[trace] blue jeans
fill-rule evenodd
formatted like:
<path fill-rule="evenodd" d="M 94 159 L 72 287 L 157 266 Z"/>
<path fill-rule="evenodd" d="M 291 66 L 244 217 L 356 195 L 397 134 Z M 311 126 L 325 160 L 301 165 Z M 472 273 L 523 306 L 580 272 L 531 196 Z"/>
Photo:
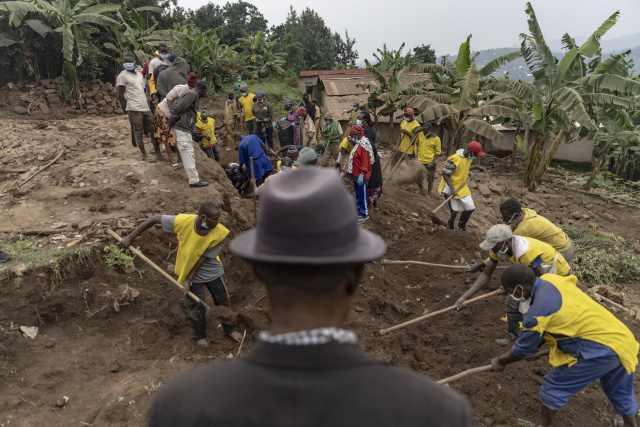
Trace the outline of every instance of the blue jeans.
<path fill-rule="evenodd" d="M 219 162 L 220 160 L 220 149 L 218 145 L 217 144 L 213 146 L 205 147 L 201 146 L 202 149 L 205 153 L 210 159 L 214 159 Z"/>
<path fill-rule="evenodd" d="M 368 195 L 367 184 L 360 185 L 354 180 L 354 189 L 356 205 L 357 210 L 360 215 L 365 217 L 368 216 Z"/>
<path fill-rule="evenodd" d="M 611 402 L 615 412 L 627 418 L 631 418 L 635 416 L 638 406 L 634 396 L 634 374 L 627 374 L 616 353 L 612 351 L 608 355 L 587 360 L 579 356 L 578 362 L 571 367 L 564 365 L 556 367 L 545 376 L 540 391 L 540 397 L 543 405 L 553 410 L 559 410 L 566 404 L 570 397 L 577 393 L 590 383 L 599 379 L 603 390 Z"/>
<path fill-rule="evenodd" d="M 273 127 L 269 127 L 265 128 L 266 132 L 266 141 L 264 140 L 263 129 L 258 125 L 255 130 L 255 135 L 257 135 L 263 143 L 266 142 L 271 150 L 272 149 L 274 148 L 273 141 Z"/>

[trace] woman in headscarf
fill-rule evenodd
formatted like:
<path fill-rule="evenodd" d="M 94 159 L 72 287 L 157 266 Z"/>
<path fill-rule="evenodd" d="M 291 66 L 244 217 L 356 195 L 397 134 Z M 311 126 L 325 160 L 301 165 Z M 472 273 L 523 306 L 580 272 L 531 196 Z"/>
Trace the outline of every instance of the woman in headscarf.
<path fill-rule="evenodd" d="M 354 184 L 355 201 L 358 214 L 356 218 L 358 223 L 361 224 L 368 220 L 368 198 L 367 185 L 370 181 L 372 166 L 376 162 L 371 141 L 365 136 L 363 127 L 357 125 L 350 128 L 349 134 L 354 145 L 349 157 L 345 178 L 352 180 Z"/>
<path fill-rule="evenodd" d="M 376 139 L 376 132 L 372 125 L 370 114 L 365 111 L 358 113 L 356 124 L 360 123 L 364 130 L 364 133 L 370 142 L 373 150 L 375 162 L 373 163 L 371 176 L 368 187 L 368 203 L 373 206 L 376 211 L 378 210 L 377 201 L 382 199 L 383 191 L 382 187 L 383 183 L 381 165 L 380 159 L 375 145 Z"/>
<path fill-rule="evenodd" d="M 294 105 L 294 101 L 290 99 L 287 99 L 284 104 L 285 109 L 287 113 L 286 119 L 290 125 L 288 126 L 293 126 L 293 145 L 298 146 L 300 145 L 299 142 L 298 116 L 296 112 L 293 107 Z"/>

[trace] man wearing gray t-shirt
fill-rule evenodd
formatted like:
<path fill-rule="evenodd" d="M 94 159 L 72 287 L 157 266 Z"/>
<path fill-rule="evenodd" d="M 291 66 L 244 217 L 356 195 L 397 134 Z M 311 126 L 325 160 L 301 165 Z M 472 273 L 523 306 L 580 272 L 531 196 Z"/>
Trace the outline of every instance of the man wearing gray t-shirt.
<path fill-rule="evenodd" d="M 155 224 L 161 224 L 164 232 L 177 234 L 179 243 L 175 271 L 178 276 L 178 280 L 184 288 L 185 300 L 198 346 L 207 348 L 205 311 L 201 305 L 186 295 L 190 291 L 201 300 L 205 300 L 205 287 L 209 290 L 216 306 L 230 307 L 230 300 L 224 276 L 224 269 L 217 257 L 223 240 L 229 232 L 223 225 L 219 224 L 220 210 L 214 202 L 209 201 L 201 204 L 198 215 L 156 215 L 149 218 L 141 224 L 118 244 L 122 247 L 128 247 L 137 236 Z M 241 343 L 242 335 L 235 331 L 230 310 L 218 310 L 218 316 L 225 334 L 236 341 Z"/>

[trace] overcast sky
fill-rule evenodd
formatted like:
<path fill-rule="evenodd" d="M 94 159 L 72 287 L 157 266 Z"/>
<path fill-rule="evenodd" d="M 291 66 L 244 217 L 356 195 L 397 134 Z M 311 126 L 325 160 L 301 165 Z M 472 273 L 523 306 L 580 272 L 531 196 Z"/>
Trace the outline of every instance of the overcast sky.
<path fill-rule="evenodd" d="M 298 12 L 308 7 L 314 9 L 331 29 L 344 35 L 345 28 L 349 30 L 349 35 L 357 40 L 355 47 L 360 54 L 359 63 L 365 58 L 371 58 L 373 53 L 385 43 L 389 49 L 398 49 L 402 42 L 406 42 L 406 48 L 412 48 L 421 44 L 431 44 L 437 55 L 456 54 L 460 44 L 472 33 L 471 50 L 513 46 L 519 43 L 518 34 L 528 31 L 524 10 L 526 2 L 514 0 L 465 0 L 430 2 L 423 1 L 407 2 L 383 0 L 356 1 L 352 0 L 298 0 L 291 2 L 280 0 L 247 0 L 258 8 L 268 21 L 268 26 L 277 25 L 285 21 L 291 3 Z M 640 0 L 531 0 L 546 40 L 559 39 L 566 31 L 574 37 L 590 35 L 604 20 L 617 10 L 621 11 L 620 19 L 603 39 L 609 39 L 640 31 Z M 178 0 L 179 6 L 194 9 L 210 2 L 206 0 Z M 223 5 L 228 1 L 214 0 L 215 4 Z"/>

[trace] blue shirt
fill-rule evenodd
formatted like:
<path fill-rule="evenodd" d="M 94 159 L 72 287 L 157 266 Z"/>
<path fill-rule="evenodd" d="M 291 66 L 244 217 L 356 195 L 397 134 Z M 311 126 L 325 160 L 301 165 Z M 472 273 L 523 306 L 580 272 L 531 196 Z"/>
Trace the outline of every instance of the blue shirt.
<path fill-rule="evenodd" d="M 249 178 L 251 178 L 251 171 L 250 158 L 253 158 L 253 161 L 255 169 L 255 179 L 258 180 L 267 173 L 273 170 L 271 163 L 263 148 L 264 144 L 257 135 L 253 134 L 242 138 L 241 142 L 238 149 L 239 155 L 239 162 L 244 164 Z"/>
<path fill-rule="evenodd" d="M 548 316 L 558 312 L 562 306 L 562 296 L 554 285 L 537 277 L 532 289 L 530 309 L 523 316 L 522 327 L 531 328 L 537 325 L 537 317 Z M 551 334 L 557 341 L 559 349 L 573 357 L 587 360 L 610 355 L 616 353 L 609 347 L 590 340 L 558 334 Z M 515 355 L 522 358 L 535 353 L 544 338 L 537 331 L 523 330 L 520 336 L 511 350 Z"/>

